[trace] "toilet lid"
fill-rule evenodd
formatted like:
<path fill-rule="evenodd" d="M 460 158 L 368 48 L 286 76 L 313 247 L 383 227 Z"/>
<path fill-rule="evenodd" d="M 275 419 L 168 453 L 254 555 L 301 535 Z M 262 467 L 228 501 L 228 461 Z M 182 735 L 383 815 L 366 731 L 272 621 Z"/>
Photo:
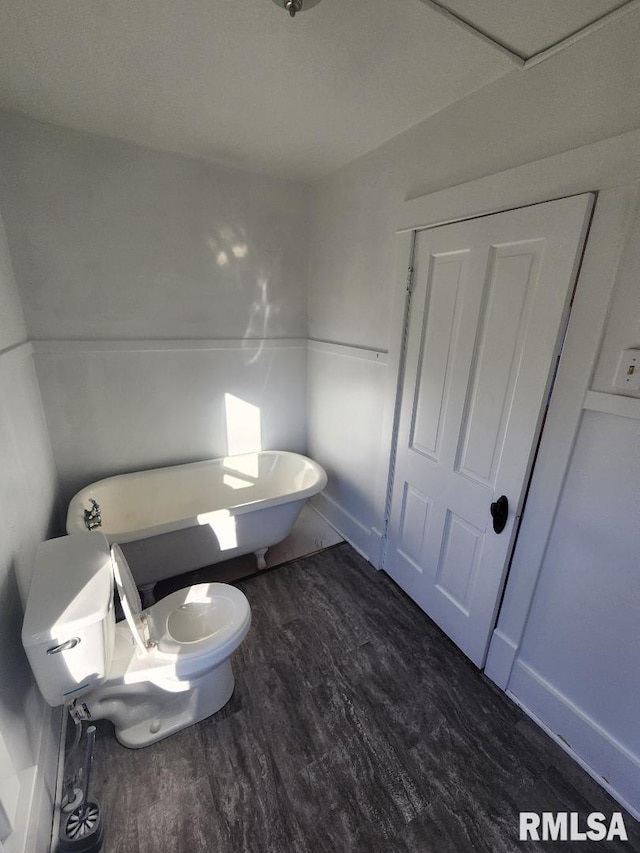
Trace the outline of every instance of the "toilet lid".
<path fill-rule="evenodd" d="M 142 610 L 141 600 L 129 566 L 119 545 L 113 544 L 111 550 L 113 573 L 125 618 L 129 626 L 135 641 L 139 648 L 147 652 L 148 631 L 141 616 Z"/>

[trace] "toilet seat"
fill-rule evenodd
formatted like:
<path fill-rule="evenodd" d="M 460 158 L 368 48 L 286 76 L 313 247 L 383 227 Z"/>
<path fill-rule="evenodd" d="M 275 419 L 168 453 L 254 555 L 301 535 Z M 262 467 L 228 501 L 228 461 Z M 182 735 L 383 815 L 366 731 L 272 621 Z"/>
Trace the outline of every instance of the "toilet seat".
<path fill-rule="evenodd" d="M 127 562 L 120 547 L 115 543 L 111 548 L 113 572 L 126 620 L 138 650 L 147 656 L 164 659 L 175 659 L 182 670 L 193 661 L 205 657 L 209 665 L 225 658 L 237 647 L 249 629 L 251 618 L 249 603 L 241 591 L 227 584 L 215 583 L 199 584 L 176 591 L 144 611 L 139 594 Z"/>
<path fill-rule="evenodd" d="M 244 636 L 249 627 L 251 616 L 248 602 L 243 593 L 228 584 L 214 583 L 204 583 L 174 592 L 151 607 L 146 613 L 150 621 L 149 627 L 152 640 L 157 643 L 157 650 L 161 653 L 191 658 L 216 652 L 225 657 L 228 647 L 237 645 L 239 635 Z"/>

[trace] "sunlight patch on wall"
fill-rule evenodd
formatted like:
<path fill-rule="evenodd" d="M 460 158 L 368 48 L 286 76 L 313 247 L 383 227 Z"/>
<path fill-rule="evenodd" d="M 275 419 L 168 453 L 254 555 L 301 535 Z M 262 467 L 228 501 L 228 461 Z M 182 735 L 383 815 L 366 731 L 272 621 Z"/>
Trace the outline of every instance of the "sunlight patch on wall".
<path fill-rule="evenodd" d="M 213 255 L 215 259 L 217 266 L 221 268 L 228 267 L 232 259 L 241 260 L 247 258 L 249 254 L 249 248 L 246 238 L 245 232 L 243 228 L 236 230 L 229 227 L 224 227 L 218 230 L 217 236 L 205 236 L 205 241 Z"/>
<path fill-rule="evenodd" d="M 262 450 L 261 423 L 261 412 L 259 407 L 245 401 L 229 393 L 225 393 L 225 406 L 227 441 L 227 455 L 257 452 Z"/>

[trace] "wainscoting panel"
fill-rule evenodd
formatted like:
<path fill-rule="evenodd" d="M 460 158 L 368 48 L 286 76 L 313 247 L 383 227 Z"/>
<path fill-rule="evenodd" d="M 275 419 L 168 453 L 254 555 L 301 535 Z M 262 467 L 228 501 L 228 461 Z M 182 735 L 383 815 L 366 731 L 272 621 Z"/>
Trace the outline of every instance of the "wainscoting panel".
<path fill-rule="evenodd" d="M 383 421 L 387 371 L 387 354 L 383 351 L 311 340 L 308 345 L 308 378 L 307 405 L 309 454 L 326 468 L 329 480 L 326 490 L 313 501 L 314 505 L 368 561 L 380 568 L 382 557 L 382 535 L 384 528 L 384 508 L 390 448 L 383 447 Z"/>
<path fill-rule="evenodd" d="M 306 342 L 296 339 L 283 340 L 34 342 L 35 360 L 65 503 L 83 485 L 112 474 L 260 449 L 305 450 L 305 402 Z"/>
<path fill-rule="evenodd" d="M 640 732 L 637 709 L 640 703 L 640 674 L 638 666 L 640 580 L 637 539 L 627 525 L 640 513 L 640 434 L 636 401 L 605 394 L 589 395 L 581 422 L 572 461 L 539 578 L 537 590 L 507 690 L 562 743 L 569 746 L 598 780 L 639 818 L 640 788 Z M 626 413 L 615 413 L 616 406 Z"/>

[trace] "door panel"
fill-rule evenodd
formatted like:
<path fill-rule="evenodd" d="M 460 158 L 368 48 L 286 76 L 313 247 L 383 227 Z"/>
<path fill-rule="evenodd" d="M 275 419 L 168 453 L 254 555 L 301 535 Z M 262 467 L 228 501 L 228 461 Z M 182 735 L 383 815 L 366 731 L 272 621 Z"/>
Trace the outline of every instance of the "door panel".
<path fill-rule="evenodd" d="M 458 471 L 487 485 L 493 486 L 520 359 L 524 334 L 535 288 L 530 285 L 537 277 L 540 256 L 544 247 L 540 240 L 532 245 L 493 249 L 489 263 L 486 306 L 480 319 L 481 327 L 479 347 L 473 368 L 469 406 L 461 427 L 461 450 Z"/>
<path fill-rule="evenodd" d="M 445 393 L 447 372 L 455 343 L 456 328 L 454 322 L 458 297 L 464 277 L 468 252 L 433 259 L 429 274 L 428 297 L 429 303 L 425 310 L 425 320 L 419 368 L 418 391 L 415 400 L 411 444 L 414 449 L 433 459 L 437 459 L 442 431 L 443 408 L 442 403 Z"/>
<path fill-rule="evenodd" d="M 399 548 L 403 557 L 410 562 L 418 572 L 422 572 L 421 565 L 423 558 L 430 503 L 426 496 L 410 485 L 405 482 L 403 505 L 400 526 Z"/>
<path fill-rule="evenodd" d="M 479 666 L 483 663 L 515 534 L 544 405 L 559 348 L 593 197 L 585 195 L 427 230 L 416 235 L 413 288 L 385 569 Z M 506 493 L 511 508 L 505 532 L 497 536 L 491 527 L 490 503 Z"/>
<path fill-rule="evenodd" d="M 444 527 L 443 544 L 435 580 L 436 588 L 443 593 L 468 617 L 469 613 L 470 586 L 480 554 L 482 543 L 482 531 L 474 527 L 464 519 L 447 509 Z"/>

